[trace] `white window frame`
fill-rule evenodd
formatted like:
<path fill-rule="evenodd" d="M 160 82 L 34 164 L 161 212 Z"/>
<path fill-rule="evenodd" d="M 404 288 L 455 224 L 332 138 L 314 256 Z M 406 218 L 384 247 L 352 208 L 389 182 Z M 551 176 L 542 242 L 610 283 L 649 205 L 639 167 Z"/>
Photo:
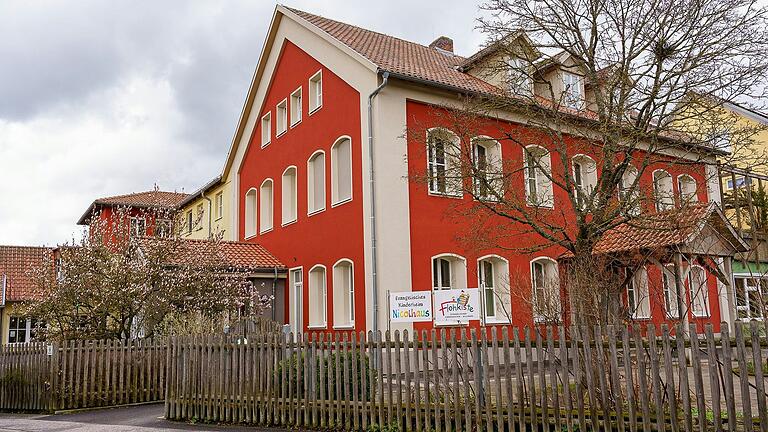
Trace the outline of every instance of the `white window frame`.
<path fill-rule="evenodd" d="M 512 314 L 511 307 L 511 293 L 509 290 L 509 261 L 501 256 L 494 254 L 490 254 L 481 257 L 477 259 L 477 267 L 478 287 L 480 290 L 483 314 L 486 324 L 503 324 L 510 323 Z M 482 266 L 486 261 L 492 265 L 493 279 L 493 286 L 489 289 L 487 288 Z M 489 291 L 492 291 L 494 306 L 494 315 L 488 313 L 487 303 Z M 501 314 L 498 312 L 501 308 L 505 312 Z M 507 292 L 502 291 L 506 284 Z"/>
<path fill-rule="evenodd" d="M 430 272 L 432 280 L 432 290 L 463 289 L 467 289 L 467 263 L 466 258 L 460 255 L 452 253 L 441 253 L 430 258 Z M 435 278 L 435 260 L 445 259 L 449 264 L 449 286 L 437 286 Z M 442 269 L 440 266 L 439 270 L 441 279 L 442 279 Z"/>
<path fill-rule="evenodd" d="M 274 181 L 270 178 L 266 178 L 261 184 L 259 188 L 259 233 L 262 234 L 271 231 L 274 227 Z M 266 196 L 267 191 L 264 190 L 268 187 L 268 196 Z"/>
<path fill-rule="evenodd" d="M 552 175 L 551 154 L 548 149 L 539 145 L 528 145 L 523 150 L 523 165 L 526 199 L 526 206 L 533 207 L 552 209 L 554 208 L 554 193 L 550 176 Z M 530 150 L 537 149 L 544 152 L 537 157 L 543 159 L 545 163 L 539 162 L 534 166 L 529 166 L 529 158 Z M 547 166 L 549 171 L 549 177 L 541 167 L 542 165 Z M 542 193 L 546 196 L 542 202 L 538 197 Z M 534 185 L 536 190 L 531 190 Z"/>
<path fill-rule="evenodd" d="M 18 316 L 16 315 L 10 315 L 9 318 L 9 324 L 8 331 L 6 334 L 6 340 L 8 345 L 16 345 L 29 343 L 33 341 L 33 336 L 32 334 L 34 329 L 33 322 L 32 324 L 33 319 L 29 317 Z M 24 341 L 20 341 L 10 342 L 12 330 L 13 331 L 17 332 L 22 329 L 25 333 Z M 23 329 L 18 324 L 15 328 L 11 327 L 11 319 L 16 318 L 18 322 L 23 322 Z M 13 337 L 18 338 L 18 334 Z"/>
<path fill-rule="evenodd" d="M 354 264 L 352 260 L 348 258 L 341 258 L 333 266 L 332 279 L 333 287 L 334 321 L 333 329 L 349 329 L 354 328 L 355 322 L 355 313 Z M 337 286 L 337 268 L 349 265 L 350 276 L 349 283 L 349 287 L 343 286 L 341 287 Z M 336 308 L 344 304 L 341 299 L 346 300 L 345 310 Z M 346 312 L 346 314 L 341 314 L 341 312 Z"/>
<path fill-rule="evenodd" d="M 129 237 L 143 237 L 147 235 L 147 222 L 145 217 L 141 216 L 135 217 L 129 217 Z M 136 230 L 134 224 L 140 225 L 139 232 L 135 232 Z"/>
<path fill-rule="evenodd" d="M 688 275 L 687 280 L 692 314 L 696 317 L 710 317 L 708 273 L 701 265 L 691 265 L 688 271 Z M 694 273 L 700 271 L 703 276 L 702 285 L 698 286 L 694 286 Z M 700 307 L 701 305 L 701 310 L 696 310 Z"/>
<path fill-rule="evenodd" d="M 753 311 L 752 300 L 750 296 L 750 292 L 756 292 L 758 300 L 768 294 L 768 292 L 763 292 L 763 285 L 768 285 L 768 278 L 759 275 L 747 274 L 734 274 L 734 301 L 736 309 L 736 319 L 740 321 L 762 320 L 763 316 L 753 316 Z M 738 293 L 740 285 L 744 295 L 744 304 L 739 304 L 739 298 Z M 757 309 L 761 314 L 765 312 L 762 305 L 758 305 Z M 751 280 L 755 282 L 752 284 L 747 283 Z"/>
<path fill-rule="evenodd" d="M 562 71 L 563 101 L 566 107 L 577 110 L 583 109 L 585 104 L 585 97 L 584 80 L 583 76 L 567 71 Z"/>
<path fill-rule="evenodd" d="M 220 220 L 223 216 L 223 192 L 218 192 L 215 196 L 214 198 L 216 211 L 216 216 L 215 220 Z"/>
<path fill-rule="evenodd" d="M 288 121 L 289 123 L 288 114 L 288 102 L 287 97 L 277 104 L 275 109 L 276 113 L 276 137 L 280 137 L 286 133 L 288 129 Z"/>
<path fill-rule="evenodd" d="M 681 206 L 692 203 L 698 202 L 698 186 L 697 182 L 691 175 L 687 174 L 680 174 L 677 178 L 678 191 L 679 201 Z M 689 191 L 683 190 L 689 186 L 692 185 L 693 190 Z"/>
<path fill-rule="evenodd" d="M 261 119 L 261 147 L 263 148 L 271 143 L 271 111 L 265 114 Z"/>
<path fill-rule="evenodd" d="M 309 97 L 309 115 L 311 115 L 318 111 L 323 105 L 323 84 L 322 69 L 311 76 L 308 81 Z"/>
<path fill-rule="evenodd" d="M 258 231 L 258 189 L 251 187 L 246 193 L 244 197 L 245 204 L 244 213 L 244 238 L 247 239 L 255 237 Z"/>
<path fill-rule="evenodd" d="M 646 320 L 651 318 L 650 297 L 649 283 L 647 270 L 645 266 L 640 266 L 635 272 L 630 279 L 626 287 L 627 303 L 632 319 L 639 320 Z M 631 304 L 630 298 L 633 298 L 635 305 Z"/>
<path fill-rule="evenodd" d="M 327 328 L 327 279 L 328 279 L 326 265 L 318 264 L 311 267 L 307 275 L 308 293 L 308 300 L 307 304 L 310 305 L 309 326 L 310 329 L 323 329 Z M 323 285 L 319 293 L 314 293 L 314 288 L 312 284 L 313 280 L 312 273 L 319 269 L 322 269 L 323 276 Z M 318 321 L 312 322 L 312 310 L 311 306 L 320 300 L 319 305 L 322 311 L 321 313 L 322 323 Z M 313 293 L 320 296 L 320 299 L 313 298 Z"/>
<path fill-rule="evenodd" d="M 326 208 L 326 200 L 327 202 L 326 191 L 327 182 L 326 175 L 326 153 L 322 150 L 317 150 L 307 159 L 307 212 L 308 216 L 314 215 L 324 211 Z M 322 168 L 323 186 L 319 189 L 323 191 L 322 202 L 318 206 L 317 199 L 314 195 L 315 189 L 315 182 L 314 159 L 321 155 L 323 158 Z"/>
<path fill-rule="evenodd" d="M 657 212 L 665 211 L 673 209 L 675 207 L 674 186 L 673 176 L 667 171 L 663 169 L 657 169 L 652 172 L 652 182 L 655 208 Z M 661 173 L 666 174 L 666 178 L 668 178 L 669 184 L 669 191 L 660 191 L 661 186 L 657 181 L 657 173 Z"/>
<path fill-rule="evenodd" d="M 531 283 L 531 299 L 532 313 L 535 323 L 558 322 L 562 322 L 562 296 L 560 288 L 559 273 L 558 263 L 555 259 L 545 256 L 533 258 L 529 263 Z M 535 264 L 546 263 L 541 266 L 550 266 L 551 274 L 545 274 L 544 277 L 549 281 L 554 282 L 554 286 L 549 286 L 545 285 L 541 287 L 545 291 L 553 291 L 548 294 L 555 297 L 551 306 L 554 310 L 546 312 L 552 312 L 557 314 L 557 318 L 548 317 L 540 313 L 538 309 L 537 287 L 538 283 L 535 270 Z M 547 272 L 547 268 L 543 267 L 543 272 Z"/>
<path fill-rule="evenodd" d="M 186 224 L 186 232 L 187 234 L 191 234 L 193 230 L 193 225 L 194 221 L 193 216 L 193 209 L 192 211 L 191 209 L 187 211 L 186 218 L 187 219 Z"/>
<path fill-rule="evenodd" d="M 331 207 L 335 207 L 344 203 L 352 201 L 353 197 L 353 181 L 354 177 L 353 170 L 352 140 L 350 136 L 345 135 L 338 138 L 331 147 L 331 194 L 332 202 Z M 349 182 L 349 197 L 339 197 L 339 183 L 341 180 L 339 177 L 339 163 L 344 162 L 339 159 L 337 148 L 346 140 L 349 144 L 349 156 L 348 160 Z"/>
<path fill-rule="evenodd" d="M 587 201 L 582 201 L 582 199 L 588 199 L 597 186 L 598 177 L 597 174 L 597 165 L 595 160 L 591 157 L 585 154 L 576 154 L 571 158 L 572 172 L 574 183 L 574 193 L 576 197 L 577 204 L 581 210 L 587 208 Z M 577 191 L 582 191 L 581 196 Z"/>
<path fill-rule="evenodd" d="M 502 197 L 504 193 L 503 188 L 502 145 L 496 140 L 487 136 L 478 136 L 471 139 L 473 163 L 476 172 L 474 184 L 474 192 L 476 197 L 481 200 L 494 201 L 498 200 L 497 196 L 489 191 L 493 191 Z M 480 161 L 479 149 L 481 146 L 484 150 L 485 154 L 485 169 L 479 165 Z M 484 192 L 480 189 L 483 187 L 479 177 L 483 172 L 489 190 Z"/>
<path fill-rule="evenodd" d="M 450 174 L 454 167 L 452 166 L 458 163 L 445 146 L 447 144 L 456 146 L 460 144 L 460 139 L 455 133 L 445 128 L 439 127 L 427 129 L 426 143 L 427 141 L 426 151 L 428 183 L 428 193 L 431 195 L 458 198 L 462 197 L 463 193 L 461 185 L 461 179 L 452 178 Z M 442 162 L 438 162 L 437 157 L 437 153 L 432 144 L 433 136 L 438 134 L 444 134 L 444 136 L 438 138 L 444 138 L 443 158 Z M 443 179 L 444 191 L 439 190 L 438 183 L 436 179 L 440 179 L 436 173 L 439 168 L 443 168 Z"/>
<path fill-rule="evenodd" d="M 674 264 L 664 264 L 662 272 L 663 298 L 664 302 L 664 308 L 666 316 L 671 319 L 679 319 L 680 313 L 679 307 L 680 303 L 678 298 L 679 296 L 675 280 L 675 271 Z"/>
<path fill-rule="evenodd" d="M 531 78 L 529 71 L 525 71 L 522 69 L 529 69 L 525 66 L 530 66 L 527 60 L 514 56 L 510 56 L 507 60 L 508 71 L 507 73 L 509 90 L 512 95 L 519 96 L 531 96 L 533 93 L 533 81 Z"/>
<path fill-rule="evenodd" d="M 290 127 L 292 128 L 297 125 L 302 121 L 303 111 L 302 91 L 302 87 L 300 86 L 290 94 Z"/>
<path fill-rule="evenodd" d="M 285 169 L 281 176 L 281 225 L 284 226 L 296 222 L 298 218 L 298 169 L 294 164 Z M 292 171 L 293 180 L 292 189 L 286 188 L 286 176 L 290 171 Z M 293 213 L 292 217 L 287 217 L 290 216 L 286 210 L 286 205 L 289 204 L 293 205 Z M 286 196 L 288 192 L 290 195 Z"/>
<path fill-rule="evenodd" d="M 632 186 L 639 175 L 639 171 L 632 164 L 628 164 L 619 182 L 619 199 L 622 200 L 631 193 L 631 197 L 629 197 L 630 202 L 630 206 L 628 209 L 628 216 L 638 216 L 641 212 L 640 195 L 639 184 L 632 190 Z"/>

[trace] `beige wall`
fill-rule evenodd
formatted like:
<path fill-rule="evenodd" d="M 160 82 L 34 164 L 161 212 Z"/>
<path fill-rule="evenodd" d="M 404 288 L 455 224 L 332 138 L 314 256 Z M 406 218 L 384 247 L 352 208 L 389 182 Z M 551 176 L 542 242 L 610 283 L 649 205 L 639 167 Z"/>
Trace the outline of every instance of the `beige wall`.
<path fill-rule="evenodd" d="M 10 316 L 14 314 L 14 309 L 17 305 L 13 302 L 9 302 L 1 309 L 2 313 L 2 318 L 0 321 L 0 345 L 5 345 L 8 341 L 8 335 L 10 320 Z"/>
<path fill-rule="evenodd" d="M 208 239 L 211 234 L 223 233 L 223 240 L 235 240 L 234 233 L 232 226 L 233 196 L 230 189 L 231 182 L 227 181 L 210 188 L 203 192 L 203 196 L 199 196 L 180 209 L 180 222 L 182 226 L 181 234 L 183 238 L 196 239 Z M 216 197 L 220 192 L 223 200 L 223 210 L 221 215 L 217 215 L 216 202 Z M 186 228 L 187 214 L 192 211 L 194 224 L 191 232 Z M 202 213 L 199 209 L 202 204 Z"/>

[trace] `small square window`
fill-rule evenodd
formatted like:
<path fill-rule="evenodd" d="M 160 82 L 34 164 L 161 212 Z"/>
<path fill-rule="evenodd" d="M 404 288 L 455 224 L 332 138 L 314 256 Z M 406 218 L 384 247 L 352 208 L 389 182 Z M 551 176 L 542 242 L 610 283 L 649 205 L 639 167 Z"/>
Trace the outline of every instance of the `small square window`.
<path fill-rule="evenodd" d="M 270 143 L 271 139 L 271 112 L 269 112 L 262 117 L 261 124 L 261 146 L 264 147 Z"/>
<path fill-rule="evenodd" d="M 322 75 L 322 71 L 319 71 L 310 78 L 309 83 L 309 112 L 311 113 L 317 110 L 322 107 L 323 97 Z"/>
<path fill-rule="evenodd" d="M 277 121 L 276 128 L 276 133 L 278 137 L 287 131 L 287 119 L 288 112 L 287 99 L 285 99 L 279 103 L 276 108 Z"/>
<path fill-rule="evenodd" d="M 291 125 L 292 127 L 302 121 L 302 88 L 300 87 L 291 94 L 290 105 Z"/>

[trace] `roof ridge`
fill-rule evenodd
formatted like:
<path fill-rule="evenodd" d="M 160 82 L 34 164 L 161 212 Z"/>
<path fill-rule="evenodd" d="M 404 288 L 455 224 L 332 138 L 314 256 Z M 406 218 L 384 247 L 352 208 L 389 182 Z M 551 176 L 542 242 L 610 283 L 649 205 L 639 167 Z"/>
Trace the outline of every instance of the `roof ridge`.
<path fill-rule="evenodd" d="M 344 25 L 352 28 L 401 41 L 406 43 L 415 45 L 447 55 L 451 55 L 463 60 L 467 58 L 465 57 L 451 52 L 447 52 L 443 50 L 439 51 L 433 48 L 418 42 L 411 41 L 400 37 L 370 29 L 323 16 L 287 6 L 283 6 L 287 9 L 296 14 L 304 20 L 310 22 L 306 18 L 301 15 L 302 14 Z M 335 39 L 338 39 L 327 31 L 311 22 L 310 23 L 322 31 L 328 34 Z"/>
<path fill-rule="evenodd" d="M 111 196 L 97 198 L 96 201 L 130 197 L 144 194 L 157 193 L 164 193 L 184 195 L 190 195 L 184 192 L 167 191 L 159 190 L 151 190 L 147 191 L 135 192 L 130 193 Z"/>

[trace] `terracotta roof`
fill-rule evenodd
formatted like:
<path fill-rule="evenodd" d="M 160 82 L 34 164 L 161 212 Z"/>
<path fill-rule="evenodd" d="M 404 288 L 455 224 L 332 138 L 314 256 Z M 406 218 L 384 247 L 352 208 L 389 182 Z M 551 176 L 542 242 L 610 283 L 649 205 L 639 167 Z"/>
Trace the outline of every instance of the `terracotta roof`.
<path fill-rule="evenodd" d="M 722 231 L 727 231 L 736 243 L 736 247 L 746 247 L 727 221 L 722 213 L 714 203 L 699 203 L 680 208 L 648 215 L 630 220 L 606 232 L 594 247 L 593 252 L 597 254 L 617 253 L 635 250 L 647 250 L 687 244 L 693 240 L 707 224 L 720 225 L 714 227 Z"/>
<path fill-rule="evenodd" d="M 285 270 L 286 266 L 266 249 L 262 246 L 254 243 L 227 241 L 216 241 L 185 239 L 177 240 L 178 249 L 168 264 L 173 265 L 196 265 L 201 253 L 214 253 L 222 261 L 217 265 L 231 269 L 241 271 L 251 271 L 263 269 L 274 269 Z M 139 241 L 147 245 L 160 240 L 150 237 L 145 237 Z M 217 248 L 206 252 L 205 248 Z"/>
<path fill-rule="evenodd" d="M 391 73 L 472 92 L 495 94 L 502 92 L 499 88 L 487 82 L 468 74 L 460 72 L 458 68 L 466 60 L 462 57 L 451 53 L 362 28 L 291 8 L 289 10 L 352 49 L 376 65 L 380 69 Z"/>
<path fill-rule="evenodd" d="M 33 298 L 35 290 L 35 283 L 32 271 L 45 263 L 47 259 L 51 258 L 52 249 L 45 247 L 11 246 L 0 246 L 0 284 L 2 284 L 2 276 L 5 275 L 6 279 L 6 301 L 18 301 L 27 300 Z"/>
<path fill-rule="evenodd" d="M 155 190 L 150 191 L 120 195 L 101 198 L 96 199 L 88 208 L 80 218 L 78 224 L 86 224 L 90 217 L 97 207 L 106 206 L 121 206 L 139 208 L 155 208 L 168 209 L 177 208 L 190 194 Z"/>

